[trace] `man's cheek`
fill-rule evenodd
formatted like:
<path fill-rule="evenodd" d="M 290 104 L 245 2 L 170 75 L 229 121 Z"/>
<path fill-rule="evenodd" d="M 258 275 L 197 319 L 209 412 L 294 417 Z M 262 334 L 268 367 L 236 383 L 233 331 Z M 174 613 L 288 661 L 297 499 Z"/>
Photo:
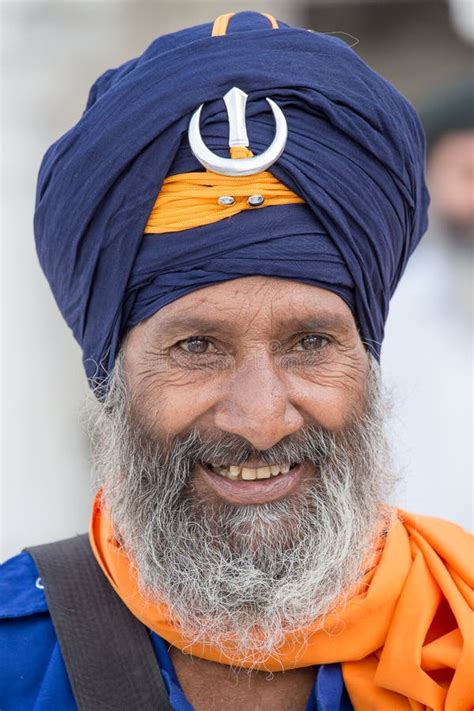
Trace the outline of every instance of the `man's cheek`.
<path fill-rule="evenodd" d="M 343 385 L 338 385 L 331 383 L 330 385 L 326 384 L 313 385 L 308 391 L 306 397 L 308 401 L 307 408 L 313 422 L 326 430 L 336 432 L 347 426 L 353 415 L 359 401 L 359 397 L 354 392 Z"/>
<path fill-rule="evenodd" d="M 346 364 L 339 367 L 334 366 L 315 369 L 312 373 L 305 373 L 304 377 L 300 374 L 292 379 L 293 402 L 303 411 L 309 415 L 312 421 L 330 431 L 338 431 L 348 425 L 356 414 L 360 414 L 365 410 L 367 403 L 367 368 L 363 361 L 348 368 Z"/>
<path fill-rule="evenodd" d="M 174 373 L 166 376 L 160 375 L 150 379 L 146 385 L 140 387 L 140 393 L 134 397 L 134 414 L 142 422 L 147 424 L 155 433 L 165 437 L 177 435 L 188 430 L 200 421 L 215 404 L 218 399 L 219 389 L 208 382 L 204 384 L 193 380 L 188 373 L 178 374 Z"/>

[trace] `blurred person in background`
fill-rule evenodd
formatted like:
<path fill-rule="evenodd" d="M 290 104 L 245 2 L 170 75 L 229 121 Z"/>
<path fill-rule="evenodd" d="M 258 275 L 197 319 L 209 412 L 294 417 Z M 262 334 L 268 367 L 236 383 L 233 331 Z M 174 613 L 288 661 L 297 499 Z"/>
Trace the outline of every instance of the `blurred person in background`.
<path fill-rule="evenodd" d="M 85 368 L 96 399 L 91 404 L 91 430 L 97 487 L 89 534 L 27 550 L 5 563 L 0 576 L 0 654 L 3 664 L 0 691 L 1 711 L 28 709 L 127 709 L 323 711 L 431 709 L 453 711 L 471 708 L 473 697 L 469 682 L 472 663 L 470 537 L 455 524 L 397 510 L 387 504 L 395 481 L 385 434 L 386 407 L 379 363 L 388 303 L 427 225 L 428 196 L 424 179 L 424 138 L 418 118 L 410 103 L 338 38 L 289 27 L 268 14 L 242 12 L 156 39 L 140 57 L 102 75 L 93 86 L 82 118 L 46 152 L 39 175 L 35 221 L 37 252 L 61 312 L 82 348 Z"/>
<path fill-rule="evenodd" d="M 395 452 L 404 469 L 406 486 L 405 498 L 420 510 L 426 512 L 425 495 L 413 473 L 420 470 L 429 471 L 432 485 L 444 491 L 448 483 L 453 517 L 472 529 L 472 484 L 465 490 L 467 461 L 472 475 L 472 400 L 473 366 L 472 335 L 474 300 L 473 284 L 474 248 L 474 82 L 464 81 L 453 88 L 445 90 L 426 105 L 421 114 L 427 138 L 427 181 L 431 196 L 429 232 L 408 266 L 404 279 L 391 304 L 383 355 L 384 365 L 396 392 L 399 437 L 394 437 Z"/>
<path fill-rule="evenodd" d="M 427 180 L 431 197 L 431 229 L 430 234 L 432 245 L 425 240 L 426 245 L 444 251 L 447 268 L 452 270 L 452 275 L 448 272 L 448 279 L 454 290 L 453 316 L 457 315 L 468 323 L 472 321 L 474 304 L 472 287 L 474 244 L 474 82 L 468 82 L 443 93 L 424 110 L 421 115 L 427 139 Z"/>

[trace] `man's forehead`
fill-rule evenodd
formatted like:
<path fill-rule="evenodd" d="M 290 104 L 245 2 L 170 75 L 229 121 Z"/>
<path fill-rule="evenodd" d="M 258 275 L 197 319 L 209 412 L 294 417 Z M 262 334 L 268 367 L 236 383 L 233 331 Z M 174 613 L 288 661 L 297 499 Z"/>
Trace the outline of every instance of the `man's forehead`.
<path fill-rule="evenodd" d="M 240 279 L 211 286 L 180 298 L 162 309 L 149 319 L 147 324 L 152 333 L 167 335 L 186 333 L 202 334 L 219 332 L 240 335 L 253 329 L 262 333 L 292 330 L 310 331 L 327 330 L 340 332 L 355 328 L 355 321 L 349 308 L 339 296 L 328 290 L 294 281 L 262 277 Z"/>

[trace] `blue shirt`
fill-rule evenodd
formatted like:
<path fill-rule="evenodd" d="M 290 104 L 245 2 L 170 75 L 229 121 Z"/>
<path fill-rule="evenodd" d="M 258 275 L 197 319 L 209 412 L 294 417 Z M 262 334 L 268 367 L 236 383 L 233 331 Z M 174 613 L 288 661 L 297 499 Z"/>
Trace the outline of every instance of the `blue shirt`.
<path fill-rule="evenodd" d="M 0 569 L 0 711 L 78 711 L 59 645 L 48 609 L 42 583 L 34 562 L 30 555 L 24 552 L 4 563 Z M 353 711 L 343 680 L 339 664 L 320 665 L 305 711 Z M 168 651 L 169 647 L 167 642 L 150 630 L 151 640 L 174 711 L 195 711 L 181 688 Z"/>

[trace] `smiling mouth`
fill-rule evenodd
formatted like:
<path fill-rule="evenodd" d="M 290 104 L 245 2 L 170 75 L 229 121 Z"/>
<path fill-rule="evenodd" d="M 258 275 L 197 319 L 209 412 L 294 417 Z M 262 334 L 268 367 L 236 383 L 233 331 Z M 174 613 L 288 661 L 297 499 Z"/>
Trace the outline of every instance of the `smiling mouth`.
<path fill-rule="evenodd" d="M 230 465 L 200 463 L 197 467 L 196 471 L 199 481 L 221 499 L 236 504 L 263 504 L 283 498 L 294 492 L 308 474 L 307 467 L 304 462 L 293 464 L 288 463 L 282 463 L 258 466 Z"/>
<path fill-rule="evenodd" d="M 211 463 L 204 465 L 213 472 L 221 476 L 234 481 L 251 481 L 269 479 L 289 473 L 297 464 L 278 463 L 256 467 L 252 467 L 235 465 L 229 465 L 229 466 Z"/>

